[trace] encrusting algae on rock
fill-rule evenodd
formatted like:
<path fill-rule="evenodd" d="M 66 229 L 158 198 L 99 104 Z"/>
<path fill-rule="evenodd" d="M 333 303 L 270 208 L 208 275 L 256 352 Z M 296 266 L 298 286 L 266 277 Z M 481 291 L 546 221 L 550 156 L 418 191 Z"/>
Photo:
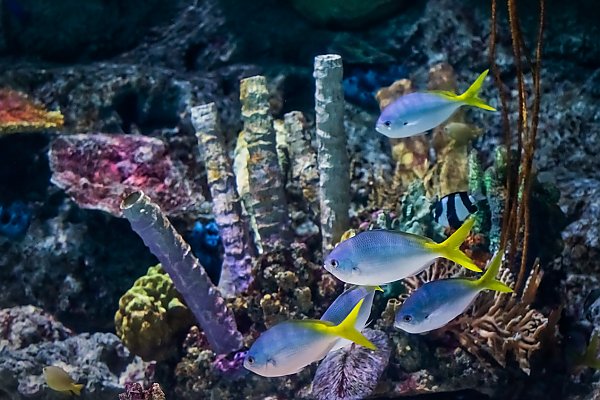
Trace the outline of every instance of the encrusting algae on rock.
<path fill-rule="evenodd" d="M 48 111 L 41 105 L 32 100 L 24 94 L 14 90 L 5 88 L 0 90 L 0 135 L 5 134 L 27 132 L 35 132 L 53 129 L 58 129 L 62 127 L 64 122 L 63 115 L 58 111 Z"/>

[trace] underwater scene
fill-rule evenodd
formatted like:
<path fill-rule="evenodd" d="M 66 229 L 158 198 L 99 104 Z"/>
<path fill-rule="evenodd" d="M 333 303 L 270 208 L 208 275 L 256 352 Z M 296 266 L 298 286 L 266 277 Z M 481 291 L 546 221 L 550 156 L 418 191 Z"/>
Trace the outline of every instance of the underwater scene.
<path fill-rule="evenodd" d="M 109 0 L 0 0 L 0 400 L 357 400 L 364 399 L 463 400 L 600 400 L 600 4 L 593 0 Z"/>

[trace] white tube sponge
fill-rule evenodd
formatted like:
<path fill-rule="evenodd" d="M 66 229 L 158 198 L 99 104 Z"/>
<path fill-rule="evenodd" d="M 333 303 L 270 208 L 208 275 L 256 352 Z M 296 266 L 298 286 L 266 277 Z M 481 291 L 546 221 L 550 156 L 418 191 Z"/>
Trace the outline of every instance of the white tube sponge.
<path fill-rule="evenodd" d="M 340 238 L 349 225 L 350 188 L 349 167 L 349 159 L 347 149 L 347 139 L 343 123 L 344 117 L 344 104 L 342 80 L 343 76 L 342 58 L 338 55 L 322 55 L 315 57 L 313 76 L 316 84 L 315 99 L 316 125 L 316 133 L 318 157 L 321 231 L 323 240 L 323 251 L 325 255 Z"/>

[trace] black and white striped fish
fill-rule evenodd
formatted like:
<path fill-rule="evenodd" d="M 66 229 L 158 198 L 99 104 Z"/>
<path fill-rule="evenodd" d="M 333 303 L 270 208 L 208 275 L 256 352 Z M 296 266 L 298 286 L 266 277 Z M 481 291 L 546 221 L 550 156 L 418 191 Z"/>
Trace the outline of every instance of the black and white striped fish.
<path fill-rule="evenodd" d="M 465 192 L 456 192 L 447 195 L 440 199 L 435 205 L 432 211 L 433 217 L 435 221 L 446 228 L 451 227 L 451 228 L 458 229 L 467 218 L 478 210 L 477 206 L 475 205 L 477 201 L 475 197 Z"/>

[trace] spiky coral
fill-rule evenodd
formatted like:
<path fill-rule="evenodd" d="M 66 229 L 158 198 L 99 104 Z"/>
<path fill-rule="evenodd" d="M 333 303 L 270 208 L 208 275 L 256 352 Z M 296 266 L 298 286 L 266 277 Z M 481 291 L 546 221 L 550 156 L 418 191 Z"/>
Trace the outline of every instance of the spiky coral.
<path fill-rule="evenodd" d="M 33 101 L 25 94 L 9 89 L 0 89 L 0 135 L 9 133 L 32 132 L 58 128 L 62 127 L 64 121 L 62 114 L 58 111 L 48 111 L 41 105 Z"/>

